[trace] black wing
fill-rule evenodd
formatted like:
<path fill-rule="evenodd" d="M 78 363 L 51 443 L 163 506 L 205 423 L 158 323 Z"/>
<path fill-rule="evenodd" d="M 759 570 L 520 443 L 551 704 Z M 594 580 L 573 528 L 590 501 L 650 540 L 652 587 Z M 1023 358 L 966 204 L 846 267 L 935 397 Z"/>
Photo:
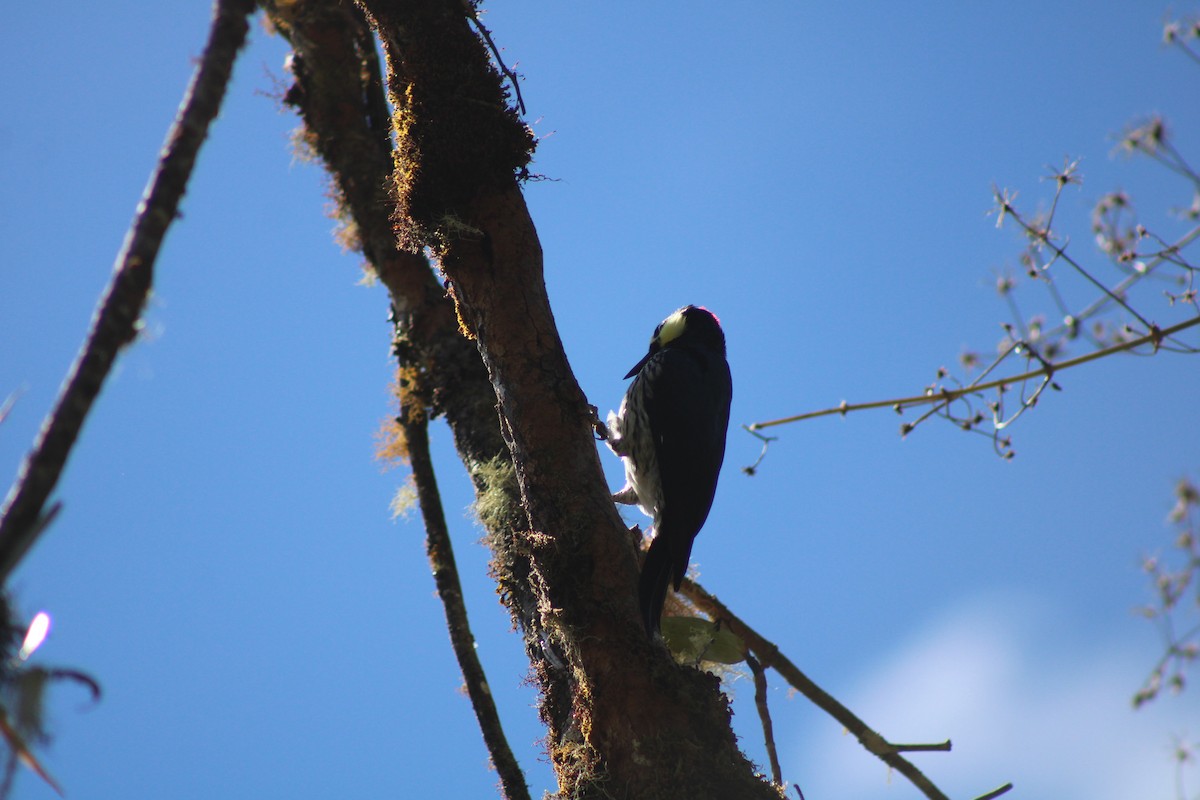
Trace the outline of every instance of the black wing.
<path fill-rule="evenodd" d="M 677 590 L 687 568 L 693 540 L 705 522 L 711 507 L 724 454 L 732 391 L 729 366 L 721 355 L 706 349 L 687 347 L 670 347 L 655 353 L 646 366 L 656 374 L 645 375 L 649 380 L 647 415 L 654 441 L 663 495 L 663 506 L 659 514 L 657 536 L 664 538 L 669 554 L 671 579 Z"/>

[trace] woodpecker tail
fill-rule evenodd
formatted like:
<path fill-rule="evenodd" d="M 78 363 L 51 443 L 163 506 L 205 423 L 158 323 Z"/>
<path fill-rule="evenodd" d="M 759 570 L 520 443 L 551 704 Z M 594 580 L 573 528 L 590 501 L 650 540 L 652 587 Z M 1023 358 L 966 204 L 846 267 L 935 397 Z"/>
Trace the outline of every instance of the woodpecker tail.
<path fill-rule="evenodd" d="M 660 619 L 668 587 L 672 579 L 671 553 L 666 538 L 660 534 L 655 537 L 646 553 L 639 579 L 639 598 L 641 612 L 647 635 L 652 638 L 659 632 Z"/>

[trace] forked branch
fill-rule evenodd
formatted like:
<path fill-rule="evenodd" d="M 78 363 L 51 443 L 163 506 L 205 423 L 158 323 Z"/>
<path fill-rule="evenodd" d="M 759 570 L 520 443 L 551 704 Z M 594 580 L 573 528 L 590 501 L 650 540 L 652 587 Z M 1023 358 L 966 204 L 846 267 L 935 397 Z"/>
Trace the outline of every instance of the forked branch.
<path fill-rule="evenodd" d="M 756 658 L 762 669 L 773 668 L 793 687 L 852 733 L 866 749 L 905 777 L 930 800 L 949 800 L 948 796 L 900 753 L 922 750 L 950 751 L 950 741 L 929 745 L 907 745 L 891 743 L 808 677 L 773 644 L 733 613 L 720 601 L 697 583 L 685 578 L 681 591 L 695 607 L 723 625 L 742 640 L 746 647 Z M 1010 782 L 976 799 L 983 800 L 998 797 L 1013 787 Z"/>
<path fill-rule="evenodd" d="M 1200 324 L 1200 317 L 1194 317 L 1162 330 L 1154 326 L 1144 335 L 1070 359 L 1055 363 L 1045 362 L 1040 368 L 985 382 L 976 381 L 957 389 L 943 388 L 920 395 L 863 403 L 852 404 L 844 401 L 836 406 L 792 416 L 749 424 L 746 428 L 751 434 L 767 428 L 835 414 L 842 415 L 853 412 L 873 409 L 888 408 L 898 411 L 911 407 L 926 405 L 942 408 L 965 397 L 994 389 L 1006 387 L 1037 378 L 1049 379 L 1057 373 L 1120 352 L 1147 345 L 1156 347 L 1166 338 Z"/>

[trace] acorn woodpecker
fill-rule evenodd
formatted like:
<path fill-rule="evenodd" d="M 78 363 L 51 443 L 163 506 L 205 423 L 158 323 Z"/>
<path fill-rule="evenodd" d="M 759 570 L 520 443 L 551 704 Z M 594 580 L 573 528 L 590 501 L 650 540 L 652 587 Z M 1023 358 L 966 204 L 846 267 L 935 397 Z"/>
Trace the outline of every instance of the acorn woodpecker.
<path fill-rule="evenodd" d="M 640 609 L 648 636 L 656 634 L 669 583 L 678 591 L 688 566 L 693 542 L 709 514 L 723 460 L 732 394 L 731 376 L 726 357 L 725 338 L 716 316 L 702 307 L 688 305 L 674 312 L 656 327 L 647 353 L 625 377 L 634 377 L 616 414 L 608 414 L 609 446 L 624 462 L 627 485 L 613 497 L 618 502 L 637 505 L 652 519 L 655 536 L 645 556 L 639 582 Z"/>

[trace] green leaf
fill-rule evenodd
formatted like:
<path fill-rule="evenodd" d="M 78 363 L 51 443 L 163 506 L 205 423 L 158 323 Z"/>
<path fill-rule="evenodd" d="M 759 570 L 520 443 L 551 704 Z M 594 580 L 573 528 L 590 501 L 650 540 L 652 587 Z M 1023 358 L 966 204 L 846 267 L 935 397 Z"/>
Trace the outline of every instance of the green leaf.
<path fill-rule="evenodd" d="M 668 647 L 676 658 L 683 663 L 693 663 L 705 661 L 731 665 L 744 661 L 746 649 L 741 639 L 719 623 L 696 617 L 678 617 L 664 617 L 661 621 L 661 631 Z"/>

